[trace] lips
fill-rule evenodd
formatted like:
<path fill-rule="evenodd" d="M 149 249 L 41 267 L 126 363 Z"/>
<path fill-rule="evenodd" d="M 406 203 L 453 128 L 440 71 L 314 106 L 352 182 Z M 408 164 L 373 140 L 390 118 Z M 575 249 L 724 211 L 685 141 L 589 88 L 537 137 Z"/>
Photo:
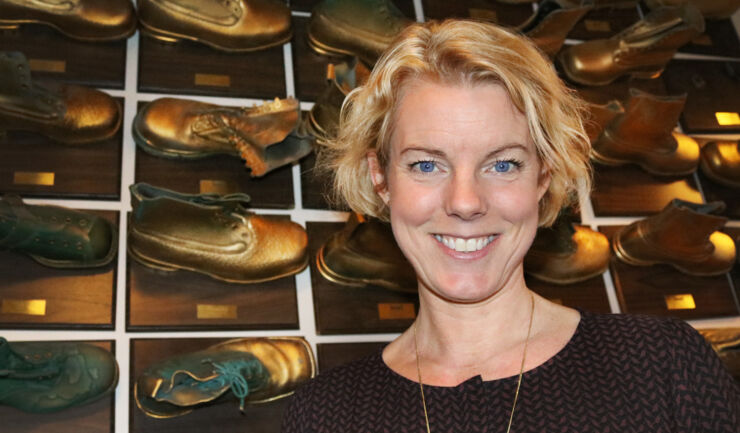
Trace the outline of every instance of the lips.
<path fill-rule="evenodd" d="M 434 236 L 436 240 L 444 245 L 448 248 L 459 252 L 468 253 L 478 251 L 484 248 L 495 239 L 496 235 L 491 235 L 472 238 L 462 238 L 450 236 L 437 235 Z"/>

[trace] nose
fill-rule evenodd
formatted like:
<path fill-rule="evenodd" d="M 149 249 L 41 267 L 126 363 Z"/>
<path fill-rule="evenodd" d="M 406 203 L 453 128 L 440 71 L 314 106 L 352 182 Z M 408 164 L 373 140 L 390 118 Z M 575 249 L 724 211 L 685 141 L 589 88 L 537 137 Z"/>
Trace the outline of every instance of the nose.
<path fill-rule="evenodd" d="M 464 220 L 472 220 L 486 213 L 486 204 L 484 186 L 480 179 L 473 173 L 456 172 L 450 179 L 447 188 L 445 200 L 446 211 L 448 215 L 457 217 Z"/>

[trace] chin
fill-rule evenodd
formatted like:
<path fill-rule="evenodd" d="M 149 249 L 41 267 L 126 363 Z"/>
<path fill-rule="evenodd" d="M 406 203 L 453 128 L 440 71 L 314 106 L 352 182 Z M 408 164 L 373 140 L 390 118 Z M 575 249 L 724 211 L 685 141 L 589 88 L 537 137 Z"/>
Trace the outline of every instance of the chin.
<path fill-rule="evenodd" d="M 490 278 L 488 279 L 477 278 L 473 279 L 453 276 L 444 281 L 428 284 L 422 281 L 421 286 L 425 288 L 438 297 L 449 302 L 464 304 L 472 304 L 485 301 L 495 296 L 501 290 L 501 285 L 496 285 L 497 289 L 492 287 Z"/>

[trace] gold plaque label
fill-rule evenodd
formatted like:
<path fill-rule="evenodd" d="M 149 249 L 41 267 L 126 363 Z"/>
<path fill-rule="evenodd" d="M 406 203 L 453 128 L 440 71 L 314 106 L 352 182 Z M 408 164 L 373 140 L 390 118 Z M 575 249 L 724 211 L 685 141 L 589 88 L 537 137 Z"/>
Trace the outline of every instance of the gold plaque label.
<path fill-rule="evenodd" d="M 487 9 L 473 8 L 468 8 L 469 17 L 474 19 L 493 22 L 498 22 L 497 14 L 496 11 L 491 10 Z"/>
<path fill-rule="evenodd" d="M 415 318 L 415 311 L 414 304 L 410 303 L 378 303 L 378 315 L 381 320 L 406 319 L 411 319 Z"/>
<path fill-rule="evenodd" d="M 237 319 L 237 305 L 225 305 L 203 304 L 197 304 L 197 319 Z"/>
<path fill-rule="evenodd" d="M 55 173 L 51 172 L 14 172 L 13 183 L 16 184 L 30 185 L 53 186 L 55 181 Z"/>
<path fill-rule="evenodd" d="M 597 20 L 585 19 L 584 24 L 586 29 L 591 32 L 610 32 L 611 28 L 608 21 Z"/>
<path fill-rule="evenodd" d="M 32 59 L 28 59 L 29 67 L 31 71 L 45 72 L 58 73 L 66 73 L 66 62 L 64 61 L 41 59 Z"/>
<path fill-rule="evenodd" d="M 740 125 L 740 113 L 734 112 L 716 112 L 715 114 L 718 124 L 722 126 L 733 126 Z"/>
<path fill-rule="evenodd" d="M 675 295 L 666 295 L 665 298 L 666 305 L 669 310 L 696 309 L 696 305 L 693 296 L 690 294 L 677 294 Z"/>
<path fill-rule="evenodd" d="M 196 73 L 194 81 L 195 85 L 207 86 L 224 87 L 230 87 L 231 83 L 230 76 L 226 75 L 212 74 L 206 74 Z"/>
<path fill-rule="evenodd" d="M 18 314 L 40 316 L 44 316 L 46 313 L 46 300 L 29 300 L 3 299 L 0 309 L 3 314 Z"/>
<path fill-rule="evenodd" d="M 200 194 L 214 193 L 219 194 L 228 194 L 235 193 L 239 192 L 239 187 L 234 182 L 230 182 L 219 180 L 200 180 L 199 185 Z"/>

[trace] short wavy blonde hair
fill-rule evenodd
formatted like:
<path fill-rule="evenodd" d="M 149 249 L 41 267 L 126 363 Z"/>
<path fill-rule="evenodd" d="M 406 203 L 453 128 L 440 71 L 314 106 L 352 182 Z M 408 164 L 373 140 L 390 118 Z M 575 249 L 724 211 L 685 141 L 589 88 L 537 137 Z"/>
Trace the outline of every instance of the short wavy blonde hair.
<path fill-rule="evenodd" d="M 329 141 L 319 156 L 318 166 L 333 174 L 335 199 L 345 201 L 352 210 L 388 221 L 389 210 L 377 193 L 372 182 L 366 156 L 371 151 L 376 151 L 381 167 L 386 167 L 390 153 L 390 136 L 404 86 L 418 78 L 450 85 L 499 84 L 506 89 L 514 105 L 526 116 L 539 159 L 551 177 L 550 185 L 540 202 L 539 224 L 551 225 L 561 209 L 577 200 L 577 192 L 590 190 L 591 170 L 589 162 L 590 143 L 583 127 L 584 105 L 558 78 L 552 64 L 528 39 L 491 24 L 461 20 L 442 21 L 412 24 L 402 32 L 378 61 L 365 84 L 351 92 L 344 101 L 337 138 Z"/>

